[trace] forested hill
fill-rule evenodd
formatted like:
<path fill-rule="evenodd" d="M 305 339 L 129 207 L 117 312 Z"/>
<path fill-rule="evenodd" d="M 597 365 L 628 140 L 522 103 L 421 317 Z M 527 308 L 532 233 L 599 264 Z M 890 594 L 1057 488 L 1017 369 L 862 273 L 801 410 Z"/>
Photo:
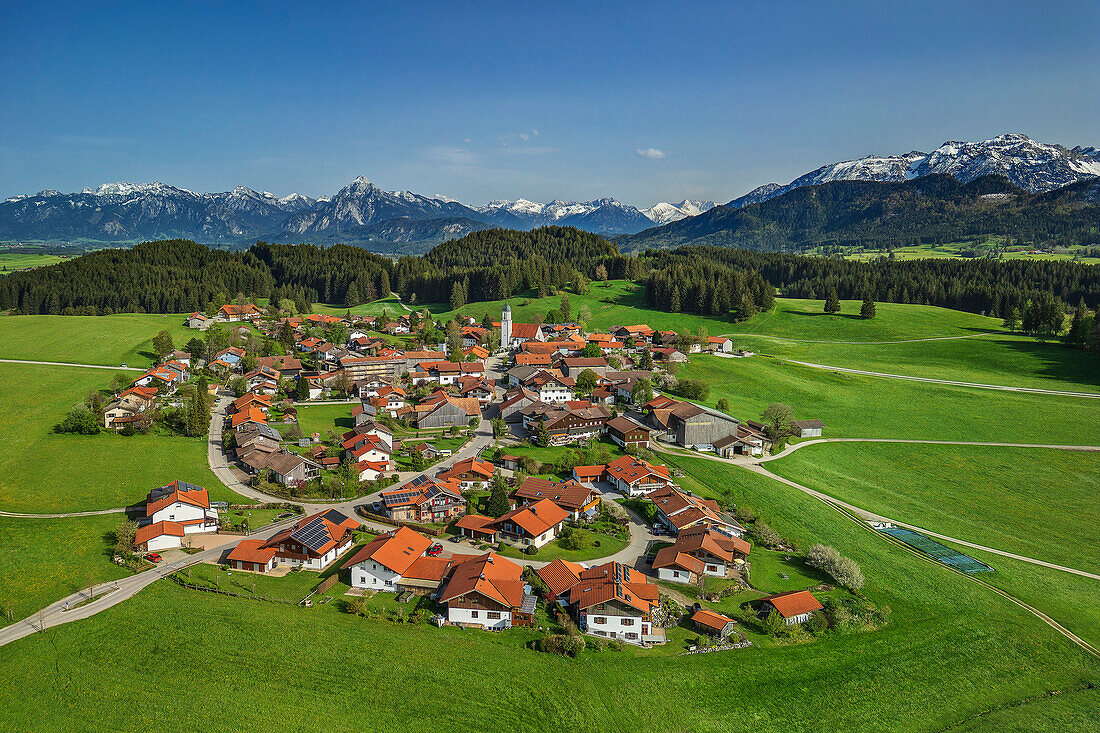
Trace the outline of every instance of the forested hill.
<path fill-rule="evenodd" d="M 674 250 L 648 250 L 636 256 L 623 255 L 612 242 L 573 228 L 547 227 L 533 231 L 487 230 L 439 246 L 426 256 L 392 260 L 356 247 L 257 244 L 244 252 L 229 253 L 182 240 L 144 243 L 128 250 L 104 250 L 36 270 L 16 272 L 0 279 L 0 309 L 32 314 L 102 314 L 136 311 L 174 313 L 204 310 L 239 296 L 268 299 L 306 312 L 317 301 L 351 307 L 398 292 L 407 303 L 447 304 L 452 310 L 471 303 L 531 294 L 544 296 L 558 290 L 587 291 L 590 280 L 625 279 L 646 284 L 649 304 L 663 310 L 701 313 L 738 320 L 770 305 L 775 289 L 791 297 L 822 298 L 834 290 L 843 299 L 869 296 L 878 301 L 927 304 L 998 315 L 1041 298 L 1076 306 L 1082 298 L 1091 309 L 1100 304 L 1100 266 L 1060 261 L 962 260 L 857 261 L 720 247 L 685 247 Z"/>
<path fill-rule="evenodd" d="M 1029 194 L 1015 187 L 1003 176 L 985 176 L 964 184 L 949 176 L 937 174 L 902 182 L 837 181 L 794 189 L 781 196 L 741 208 L 719 206 L 706 213 L 616 240 L 624 251 L 672 247 L 690 244 L 748 248 L 759 251 L 796 252 L 820 246 L 840 245 L 893 246 L 946 243 L 989 234 L 1007 235 L 1029 243 L 1064 246 L 1097 242 L 1100 217 L 1100 178 L 1085 180 L 1047 193 Z"/>

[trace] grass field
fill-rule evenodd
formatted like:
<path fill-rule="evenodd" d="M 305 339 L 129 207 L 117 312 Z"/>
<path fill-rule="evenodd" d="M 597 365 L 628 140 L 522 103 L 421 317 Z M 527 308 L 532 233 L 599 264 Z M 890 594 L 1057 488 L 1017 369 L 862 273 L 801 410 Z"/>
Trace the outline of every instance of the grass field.
<path fill-rule="evenodd" d="M 358 402 L 350 402 L 346 404 L 319 405 L 297 404 L 299 424 L 304 436 L 308 436 L 315 432 L 319 433 L 323 436 L 329 431 L 335 431 L 338 435 L 354 428 L 354 420 L 350 411 Z"/>
<path fill-rule="evenodd" d="M 125 437 L 104 433 L 93 436 L 52 434 L 51 428 L 89 392 L 106 386 L 110 373 L 102 370 L 34 365 L 0 364 L 0 416 L 0 439 L 6 449 L 0 454 L 0 508 L 9 511 L 40 513 L 82 511 L 121 507 L 143 500 L 150 489 L 180 478 L 209 488 L 212 499 L 248 503 L 243 498 L 225 488 L 208 468 L 206 439 L 150 435 Z"/>
<path fill-rule="evenodd" d="M 157 583 L 133 599 L 86 622 L 60 627 L 10 645 L 0 657 L 0 672 L 8 682 L 0 693 L 0 727 L 14 731 L 35 729 L 44 717 L 66 728 L 133 729 L 157 714 L 161 700 L 136 689 L 134 679 L 152 679 L 178 696 L 207 702 L 159 720 L 164 731 L 214 728 L 231 715 L 237 729 L 268 727 L 275 721 L 291 729 L 344 727 L 351 718 L 366 730 L 434 728 L 444 718 L 453 730 L 619 730 L 698 731 L 753 730 L 818 731 L 824 730 L 935 731 L 1011 705 L 1010 720 L 1034 723 L 1030 730 L 1057 731 L 1063 722 L 1040 706 L 1016 705 L 1054 690 L 1067 692 L 1098 679 L 1100 665 L 1016 606 L 960 576 L 912 557 L 817 501 L 759 477 L 743 478 L 741 470 L 697 459 L 681 459 L 699 485 L 729 486 L 747 502 L 770 508 L 769 522 L 802 545 L 822 540 L 861 563 L 868 577 L 867 596 L 891 610 L 889 625 L 877 631 L 827 637 L 812 644 L 686 657 L 633 650 L 584 654 L 574 661 L 523 649 L 532 632 L 482 633 L 353 618 L 327 606 L 309 609 L 220 597 Z M 1080 731 L 1096 730 L 1091 700 L 1073 697 Z M 405 694 L 411 670 L 432 692 L 410 704 Z M 361 690 L 371 689 L 371 714 L 363 716 Z M 44 673 L 65 660 L 61 674 Z"/>
<path fill-rule="evenodd" d="M 109 316 L 0 316 L 0 358 L 94 364 L 116 366 L 124 363 L 132 367 L 144 368 L 154 363 L 155 355 L 152 349 L 152 339 L 162 330 L 169 330 L 178 348 L 194 337 L 202 338 L 202 332 L 187 329 L 183 324 L 184 315 L 140 314 L 120 314 Z"/>
<path fill-rule="evenodd" d="M 0 252 L 0 275 L 19 270 L 46 266 L 58 263 L 66 259 L 60 256 L 45 254 L 33 254 Z"/>
<path fill-rule="evenodd" d="M 825 437 L 878 437 L 1090 445 L 1096 443 L 1096 426 L 1100 421 L 1100 400 L 1014 393 L 863 376 L 805 367 L 765 357 L 726 359 L 710 356 L 696 356 L 680 369 L 679 377 L 704 380 L 712 387 L 706 403 L 713 406 L 722 396 L 729 400 L 733 417 L 756 420 L 767 405 L 775 401 L 791 404 L 798 419 L 821 418 L 826 424 Z"/>
<path fill-rule="evenodd" d="M 92 584 L 118 579 L 130 575 L 129 571 L 110 562 L 114 540 L 108 536 L 126 517 L 121 514 L 85 517 L 31 520 L 0 517 L 0 610 L 10 608 L 17 621 L 69 594 L 87 588 Z M 7 619 L 0 615 L 0 626 L 7 625 Z"/>
<path fill-rule="evenodd" d="M 833 443 L 806 447 L 766 466 L 773 472 L 857 506 L 906 522 L 973 542 L 1088 571 L 1100 573 L 1100 501 L 1100 453 L 1080 453 L 1052 450 L 957 446 Z"/>

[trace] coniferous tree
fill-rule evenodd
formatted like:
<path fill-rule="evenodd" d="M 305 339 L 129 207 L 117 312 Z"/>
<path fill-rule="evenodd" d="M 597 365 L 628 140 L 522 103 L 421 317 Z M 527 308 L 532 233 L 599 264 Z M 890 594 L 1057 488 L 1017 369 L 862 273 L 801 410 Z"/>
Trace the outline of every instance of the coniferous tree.
<path fill-rule="evenodd" d="M 875 317 L 876 313 L 876 305 L 869 295 L 865 296 L 861 305 L 861 317 L 864 319 L 871 319 Z"/>
<path fill-rule="evenodd" d="M 824 308 L 824 312 L 828 314 L 832 314 L 840 312 L 841 308 L 840 302 L 836 290 L 831 288 L 825 300 Z"/>

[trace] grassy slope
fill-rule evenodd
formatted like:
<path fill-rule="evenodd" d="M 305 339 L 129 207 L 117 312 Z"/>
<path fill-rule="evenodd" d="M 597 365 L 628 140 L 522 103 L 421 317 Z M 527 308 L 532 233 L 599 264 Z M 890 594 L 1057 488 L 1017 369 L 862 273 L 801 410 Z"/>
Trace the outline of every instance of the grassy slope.
<path fill-rule="evenodd" d="M 142 500 L 150 489 L 180 478 L 209 488 L 215 500 L 242 501 L 241 497 L 222 486 L 208 468 L 205 439 L 148 435 L 127 438 L 107 433 L 91 436 L 51 434 L 51 428 L 90 391 L 106 386 L 110 373 L 92 369 L 32 365 L 0 364 L 0 439 L 5 448 L 0 454 L 0 508 L 9 511 L 45 513 L 93 510 L 125 506 Z"/>
<path fill-rule="evenodd" d="M 47 715 L 55 724 L 127 729 L 139 727 L 160 709 L 162 698 L 136 691 L 133 678 L 153 679 L 185 699 L 207 699 L 208 704 L 178 708 L 161 722 L 165 731 L 215 727 L 230 713 L 239 729 L 267 728 L 275 721 L 291 729 L 336 727 L 354 717 L 365 730 L 429 728 L 444 720 L 456 730 L 743 730 L 748 720 L 756 730 L 933 730 L 1027 697 L 1096 680 L 1100 666 L 1013 605 L 964 578 L 903 553 L 821 503 L 771 482 L 742 478 L 744 471 L 696 459 L 681 459 L 702 485 L 731 486 L 745 501 L 770 508 L 769 519 L 782 532 L 802 543 L 818 540 L 832 544 L 868 569 L 867 595 L 892 610 L 890 625 L 876 632 L 831 637 L 814 644 L 688 657 L 628 652 L 584 655 L 574 662 L 521 649 L 528 632 L 490 634 L 353 619 L 327 607 L 304 609 L 228 599 L 157 584 L 132 600 L 93 619 L 20 641 L 0 655 L 0 674 L 9 682 L 0 693 L 0 726 L 10 730 L 32 729 Z M 408 698 L 408 679 L 411 672 L 432 694 Z M 363 689 L 371 690 L 371 714 L 362 716 Z M 42 674 L 64 658 L 64 674 Z M 483 674 L 490 657 L 493 674 Z M 1058 730 L 1054 723 L 1036 730 Z"/>
<path fill-rule="evenodd" d="M 0 316 L 0 358 L 68 362 L 116 366 L 122 363 L 143 368 L 153 363 L 155 355 L 152 349 L 152 339 L 162 330 L 169 330 L 178 348 L 194 337 L 202 337 L 201 332 L 189 330 L 183 324 L 184 315 L 121 314 L 110 316 Z"/>
<path fill-rule="evenodd" d="M 120 514 L 59 519 L 26 519 L 0 518 L 0 609 L 11 608 L 15 619 L 19 620 L 65 596 L 96 583 L 117 579 L 130 574 L 127 570 L 110 563 L 110 554 L 113 544 L 108 536 L 125 517 Z M 6 618 L 0 618 L 0 627 L 7 623 Z"/>
<path fill-rule="evenodd" d="M 804 367 L 765 357 L 726 359 L 710 356 L 695 356 L 689 364 L 681 366 L 679 377 L 705 380 L 711 387 L 707 403 L 713 405 L 722 397 L 729 399 L 732 415 L 741 419 L 756 419 L 771 402 L 786 402 L 793 407 L 797 418 L 821 418 L 827 423 L 826 437 L 871 437 L 1074 444 L 1094 444 L 1097 436 L 1094 427 L 1100 420 L 1100 400 L 1013 393 L 862 376 Z"/>
<path fill-rule="evenodd" d="M 806 447 L 768 466 L 769 470 L 840 499 L 883 515 L 967 540 L 1088 571 L 1100 572 L 1100 504 L 1095 500 L 1100 487 L 1100 454 L 1034 449 L 884 444 L 822 444 Z"/>

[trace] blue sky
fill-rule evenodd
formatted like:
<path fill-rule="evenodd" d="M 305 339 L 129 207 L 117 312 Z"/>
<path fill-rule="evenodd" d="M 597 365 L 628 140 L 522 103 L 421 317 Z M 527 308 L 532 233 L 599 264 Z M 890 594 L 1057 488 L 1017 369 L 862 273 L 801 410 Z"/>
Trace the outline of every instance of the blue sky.
<path fill-rule="evenodd" d="M 871 154 L 933 149 L 946 139 L 983 140 L 1003 132 L 1023 132 L 1046 142 L 1100 146 L 1100 6 L 1094 1 L 1057 3 L 587 3 L 225 3 L 10 3 L 0 5 L 0 197 L 52 187 L 67 192 L 115 180 L 158 180 L 198 190 L 220 191 L 240 184 L 279 193 L 330 194 L 361 173 L 383 188 L 445 194 L 476 205 L 495 198 L 578 199 L 611 196 L 636 205 L 694 197 L 727 201 L 769 180 L 783 183 L 824 163 Z"/>

